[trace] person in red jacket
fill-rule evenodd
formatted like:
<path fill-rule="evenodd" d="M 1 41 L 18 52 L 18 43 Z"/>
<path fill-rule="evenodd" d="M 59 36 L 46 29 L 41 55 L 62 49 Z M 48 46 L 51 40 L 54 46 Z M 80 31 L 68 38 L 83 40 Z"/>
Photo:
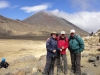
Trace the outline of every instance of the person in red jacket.
<path fill-rule="evenodd" d="M 61 72 L 61 64 L 64 64 L 62 68 L 63 68 L 63 73 L 64 73 L 64 75 L 67 75 L 67 57 L 66 57 L 66 50 L 68 48 L 68 38 L 65 36 L 65 31 L 61 31 L 61 35 L 59 36 L 59 38 L 58 38 L 58 48 L 60 48 L 60 53 L 57 60 L 57 75 L 60 75 L 60 72 Z M 62 60 L 60 58 L 62 58 Z M 63 62 L 62 61 L 63 61 Z M 61 62 L 62 62 L 62 63 Z M 60 66 L 59 66 L 60 65 Z"/>

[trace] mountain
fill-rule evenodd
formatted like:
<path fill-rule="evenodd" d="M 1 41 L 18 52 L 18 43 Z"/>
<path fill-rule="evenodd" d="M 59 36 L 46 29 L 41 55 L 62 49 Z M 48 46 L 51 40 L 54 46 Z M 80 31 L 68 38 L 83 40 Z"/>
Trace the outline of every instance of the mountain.
<path fill-rule="evenodd" d="M 37 32 L 41 34 L 47 34 L 53 31 L 55 31 L 59 33 L 60 33 L 60 31 L 64 30 L 64 32 L 65 30 L 68 35 L 70 31 L 70 29 L 75 29 L 77 34 L 84 35 L 88 35 L 88 32 L 85 31 L 73 24 L 62 18 L 56 16 L 48 12 L 42 12 L 44 11 L 40 12 L 39 12 L 23 20 L 23 22 L 24 22 L 33 26 L 34 26 L 35 30 L 34 28 L 34 32 Z"/>
<path fill-rule="evenodd" d="M 12 36 L 17 35 L 25 35 L 31 33 L 34 29 L 35 28 L 31 25 L 24 23 L 21 21 L 17 19 L 18 20 L 12 20 L 14 19 L 7 18 L 1 15 L 0 16 L 0 36 L 9 36 L 14 35 Z"/>
<path fill-rule="evenodd" d="M 88 35 L 88 32 L 85 31 L 71 23 L 66 20 L 62 18 L 60 18 L 48 12 L 39 12 L 27 18 L 22 21 L 18 19 L 14 20 L 9 18 L 3 17 L 5 16 L 0 15 L 0 36 L 48 36 L 51 32 L 55 31 L 59 33 L 63 30 L 66 31 L 67 34 L 69 34 L 70 29 L 75 29 L 78 34 L 83 35 Z"/>

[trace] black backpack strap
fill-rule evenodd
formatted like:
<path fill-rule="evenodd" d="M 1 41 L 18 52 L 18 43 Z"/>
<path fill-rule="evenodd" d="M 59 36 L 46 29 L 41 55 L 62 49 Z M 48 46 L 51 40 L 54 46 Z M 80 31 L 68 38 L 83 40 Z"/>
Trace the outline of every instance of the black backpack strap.
<path fill-rule="evenodd" d="M 68 40 L 70 43 L 71 37 L 71 36 L 69 36 Z"/>
<path fill-rule="evenodd" d="M 80 36 L 76 34 L 76 40 L 80 46 L 80 43 L 78 37 L 80 37 Z"/>

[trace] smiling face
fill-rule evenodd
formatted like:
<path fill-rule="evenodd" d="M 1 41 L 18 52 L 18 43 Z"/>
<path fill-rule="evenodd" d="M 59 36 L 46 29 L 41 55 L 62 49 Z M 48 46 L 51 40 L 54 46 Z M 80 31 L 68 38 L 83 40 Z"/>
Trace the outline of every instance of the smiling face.
<path fill-rule="evenodd" d="M 52 34 L 52 36 L 54 39 L 58 36 L 56 34 Z"/>
<path fill-rule="evenodd" d="M 69 34 L 73 37 L 75 34 L 76 33 L 73 33 Z"/>
<path fill-rule="evenodd" d="M 61 34 L 61 38 L 64 38 L 65 36 L 65 34 Z"/>

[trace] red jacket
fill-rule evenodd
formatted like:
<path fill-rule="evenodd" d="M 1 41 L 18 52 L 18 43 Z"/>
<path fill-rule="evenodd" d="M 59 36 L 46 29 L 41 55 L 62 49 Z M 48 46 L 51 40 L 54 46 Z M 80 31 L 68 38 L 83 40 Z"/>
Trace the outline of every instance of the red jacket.
<path fill-rule="evenodd" d="M 63 45 L 64 49 L 63 48 L 61 52 L 60 50 L 60 54 L 66 54 L 66 50 L 68 47 L 68 38 L 62 39 L 58 38 L 58 47 L 61 48 L 62 48 Z"/>

